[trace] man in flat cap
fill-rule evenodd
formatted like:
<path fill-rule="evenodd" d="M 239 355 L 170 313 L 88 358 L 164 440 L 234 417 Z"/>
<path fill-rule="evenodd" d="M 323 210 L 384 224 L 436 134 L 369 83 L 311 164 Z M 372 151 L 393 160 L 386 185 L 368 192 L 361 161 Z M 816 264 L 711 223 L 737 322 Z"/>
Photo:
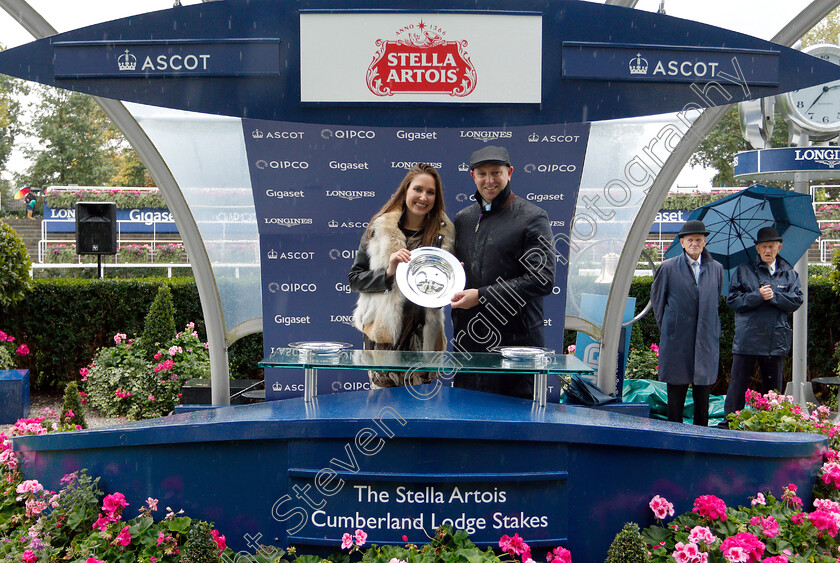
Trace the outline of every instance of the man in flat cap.
<path fill-rule="evenodd" d="M 773 390 L 781 393 L 783 359 L 790 353 L 792 341 L 792 330 L 788 316 L 803 304 L 803 296 L 798 276 L 789 263 L 778 255 L 782 247 L 782 238 L 773 226 L 760 228 L 757 234 L 755 248 L 758 256 L 753 260 L 740 264 L 731 278 L 727 300 L 728 306 L 735 311 L 735 328 L 733 344 L 733 360 L 724 409 L 727 416 L 745 407 L 745 395 L 757 362 L 759 367 L 763 395 Z M 721 425 L 728 428 L 728 422 L 725 418 Z"/>
<path fill-rule="evenodd" d="M 705 248 L 707 231 L 703 221 L 690 220 L 683 225 L 678 236 L 684 252 L 678 256 L 665 260 L 656 271 L 651 291 L 651 300 L 656 320 L 660 330 L 659 353 L 659 381 L 667 383 L 668 421 L 681 422 L 689 384 L 693 386 L 694 413 L 693 420 L 695 425 L 708 426 L 708 410 L 710 389 L 718 377 L 720 326 L 718 309 L 723 283 L 723 268 Z"/>
<path fill-rule="evenodd" d="M 476 186 L 475 203 L 457 213 L 454 222 L 456 231 L 455 254 L 464 265 L 466 276 L 465 290 L 455 294 L 452 299 L 452 317 L 454 329 L 453 347 L 456 352 L 488 352 L 499 346 L 532 346 L 541 347 L 545 345 L 544 329 L 543 296 L 551 294 L 554 284 L 556 258 L 552 247 L 552 234 L 547 213 L 541 208 L 515 195 L 511 190 L 510 181 L 513 171 L 508 151 L 504 147 L 486 146 L 470 155 L 470 172 Z M 533 398 L 534 386 L 533 375 L 483 374 L 457 374 L 454 383 L 456 387 L 471 389 L 524 398 Z"/>

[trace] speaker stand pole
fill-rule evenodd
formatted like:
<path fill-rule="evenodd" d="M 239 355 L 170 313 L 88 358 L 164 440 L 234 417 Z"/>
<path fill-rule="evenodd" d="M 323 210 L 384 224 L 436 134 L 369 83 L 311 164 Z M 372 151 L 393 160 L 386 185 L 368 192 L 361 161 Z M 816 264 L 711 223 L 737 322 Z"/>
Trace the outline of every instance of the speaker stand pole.
<path fill-rule="evenodd" d="M 103 279 L 103 271 L 102 267 L 101 254 L 97 254 L 97 267 L 98 277 L 99 279 Z"/>

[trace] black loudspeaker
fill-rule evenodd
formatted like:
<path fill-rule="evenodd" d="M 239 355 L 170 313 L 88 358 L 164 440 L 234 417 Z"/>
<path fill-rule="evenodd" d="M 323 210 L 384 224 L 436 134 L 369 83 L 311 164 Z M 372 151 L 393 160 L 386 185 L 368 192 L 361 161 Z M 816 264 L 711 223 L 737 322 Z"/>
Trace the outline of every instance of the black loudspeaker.
<path fill-rule="evenodd" d="M 76 253 L 80 255 L 117 254 L 116 224 L 116 204 L 112 202 L 77 202 L 75 210 L 76 230 Z"/>

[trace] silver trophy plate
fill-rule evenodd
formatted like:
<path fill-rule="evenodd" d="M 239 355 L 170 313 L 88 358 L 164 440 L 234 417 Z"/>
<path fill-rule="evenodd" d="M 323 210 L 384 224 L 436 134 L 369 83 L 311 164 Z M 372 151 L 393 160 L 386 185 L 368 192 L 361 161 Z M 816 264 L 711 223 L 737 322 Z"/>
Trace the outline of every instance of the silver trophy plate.
<path fill-rule="evenodd" d="M 349 344 L 340 342 L 320 341 L 306 341 L 302 342 L 295 342 L 289 343 L 289 347 L 300 351 L 304 353 L 315 355 L 324 355 L 336 353 L 343 349 L 353 347 Z"/>
<path fill-rule="evenodd" d="M 549 349 L 537 347 L 515 346 L 503 347 L 496 348 L 496 351 L 500 352 L 504 358 L 516 361 L 533 360 L 540 359 L 549 354 L 553 354 L 555 352 Z"/>
<path fill-rule="evenodd" d="M 411 260 L 407 263 L 398 263 L 396 271 L 396 280 L 399 288 L 405 297 L 414 303 L 423 307 L 432 308 L 442 307 L 450 303 L 452 296 L 459 291 L 464 290 L 466 278 L 463 267 L 454 255 L 442 249 L 435 247 L 421 247 L 411 251 Z"/>

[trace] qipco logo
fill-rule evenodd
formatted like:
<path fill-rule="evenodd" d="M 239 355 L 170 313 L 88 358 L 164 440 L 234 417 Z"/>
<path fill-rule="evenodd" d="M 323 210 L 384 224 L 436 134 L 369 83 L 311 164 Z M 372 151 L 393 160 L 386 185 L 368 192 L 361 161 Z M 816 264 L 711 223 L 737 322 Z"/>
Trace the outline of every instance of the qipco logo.
<path fill-rule="evenodd" d="M 309 163 L 305 161 L 279 161 L 273 160 L 269 161 L 263 160 L 257 160 L 255 164 L 256 167 L 261 170 L 270 169 L 309 169 Z"/>
<path fill-rule="evenodd" d="M 376 135 L 375 131 L 369 130 L 341 130 L 323 129 L 321 132 L 321 137 L 328 140 L 331 139 L 353 140 L 366 139 L 374 139 Z"/>

